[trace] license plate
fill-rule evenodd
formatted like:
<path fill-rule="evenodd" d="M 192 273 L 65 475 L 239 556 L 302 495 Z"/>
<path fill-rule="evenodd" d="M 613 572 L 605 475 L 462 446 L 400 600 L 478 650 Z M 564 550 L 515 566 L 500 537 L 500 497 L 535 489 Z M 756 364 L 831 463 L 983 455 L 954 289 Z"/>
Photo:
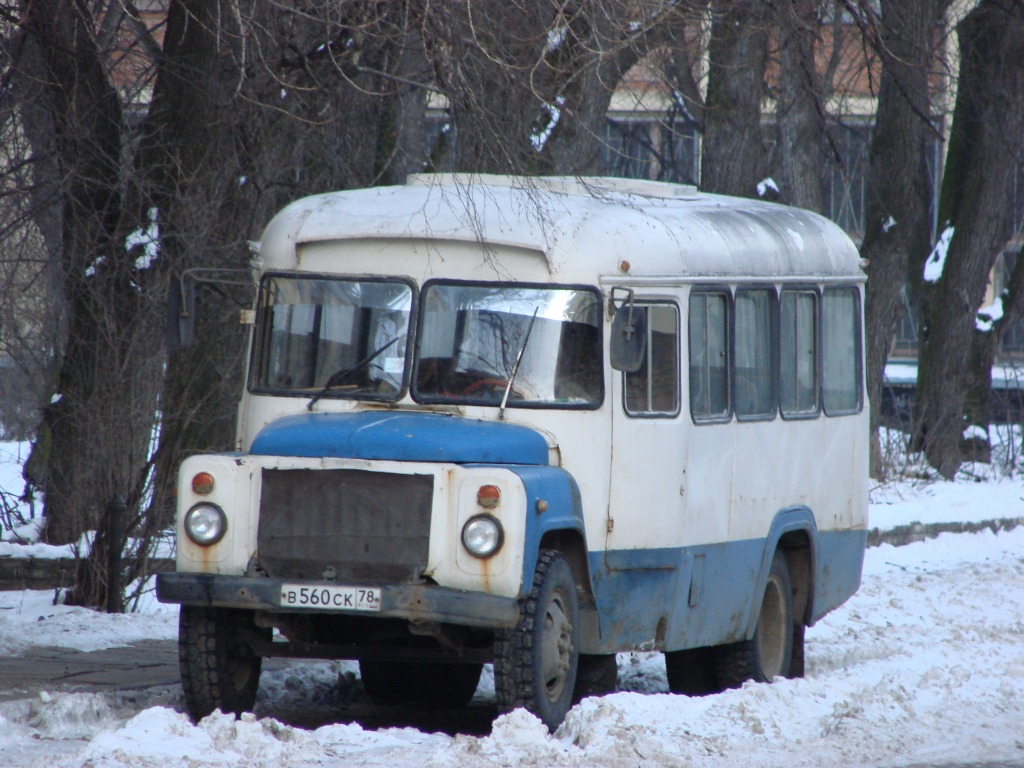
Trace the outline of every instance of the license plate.
<path fill-rule="evenodd" d="M 378 588 L 364 587 L 286 584 L 281 584 L 280 603 L 281 607 L 312 608 L 328 610 L 380 611 L 380 592 Z"/>

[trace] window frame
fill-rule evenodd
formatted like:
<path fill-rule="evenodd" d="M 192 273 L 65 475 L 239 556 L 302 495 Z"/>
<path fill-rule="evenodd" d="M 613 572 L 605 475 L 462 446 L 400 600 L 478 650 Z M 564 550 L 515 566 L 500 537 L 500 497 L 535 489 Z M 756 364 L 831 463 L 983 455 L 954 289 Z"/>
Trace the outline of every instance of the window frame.
<path fill-rule="evenodd" d="M 822 289 L 818 283 L 784 283 L 778 291 L 778 350 L 777 365 L 778 387 L 777 393 L 779 414 L 782 419 L 791 421 L 804 420 L 812 420 L 820 417 L 823 412 L 822 351 L 821 304 Z M 783 363 L 782 346 L 784 333 L 782 317 L 783 300 L 786 293 L 795 294 L 811 294 L 814 298 L 814 313 L 813 311 L 815 352 L 814 359 L 814 380 L 815 408 L 806 410 L 788 411 L 783 407 Z"/>
<path fill-rule="evenodd" d="M 861 291 L 856 284 L 842 285 L 826 286 L 822 292 L 820 313 L 821 317 L 821 335 L 822 339 L 821 354 L 821 408 L 826 416 L 835 417 L 858 414 L 864 409 L 864 360 L 863 337 L 863 320 Z M 824 304 L 827 296 L 831 293 L 835 294 L 841 292 L 851 292 L 854 297 L 854 327 L 855 373 L 857 397 L 857 402 L 855 407 L 851 409 L 828 409 L 825 393 L 825 359 L 827 351 L 824 347 L 825 341 L 825 317 Z"/>
<path fill-rule="evenodd" d="M 691 419 L 694 424 L 702 425 L 709 424 L 722 424 L 730 422 L 733 417 L 733 388 L 734 368 L 733 327 L 734 317 L 733 292 L 731 286 L 720 284 L 711 284 L 692 287 L 687 298 L 687 341 L 686 348 L 687 356 L 686 365 L 688 388 L 688 402 Z M 693 297 L 698 295 L 720 295 L 725 297 L 725 343 L 727 358 L 725 366 L 726 380 L 725 390 L 727 399 L 727 406 L 724 413 L 706 414 L 695 414 L 691 370 L 693 337 L 690 332 L 690 315 L 693 305 Z M 707 338 L 705 325 L 705 339 Z"/>
<path fill-rule="evenodd" d="M 313 273 L 282 271 L 270 271 L 261 275 L 257 290 L 256 315 L 250 340 L 246 376 L 246 389 L 249 394 L 310 399 L 310 393 L 295 390 L 260 386 L 257 382 L 259 372 L 267 364 L 268 336 L 272 331 L 266 310 L 269 305 L 264 302 L 263 297 L 273 279 L 338 281 L 347 282 L 401 284 L 411 289 L 408 325 L 406 331 L 406 345 L 400 389 L 392 395 L 376 395 L 361 393 L 356 397 L 346 396 L 330 391 L 324 393 L 321 399 L 336 400 L 385 402 L 396 403 L 405 398 L 409 391 L 413 349 L 412 344 L 416 336 L 419 296 L 419 288 L 414 280 L 402 277 L 388 276 Z"/>
<path fill-rule="evenodd" d="M 675 313 L 676 364 L 675 365 L 675 409 L 671 411 L 656 411 L 652 410 L 636 411 L 630 410 L 627 401 L 628 388 L 627 379 L 630 374 L 624 372 L 620 373 L 621 391 L 621 406 L 624 414 L 631 419 L 673 419 L 678 417 L 682 411 L 681 362 L 682 358 L 681 315 L 679 303 L 674 299 L 647 299 L 643 297 L 633 297 L 633 308 L 642 308 L 646 311 L 649 307 L 670 307 Z M 648 317 L 645 326 L 647 334 L 644 358 L 644 367 L 647 371 L 649 383 L 651 379 L 650 371 L 652 370 L 651 341 L 652 328 Z"/>
<path fill-rule="evenodd" d="M 741 283 L 734 287 L 732 298 L 731 346 L 731 364 L 732 392 L 731 409 L 738 422 L 771 422 L 781 413 L 780 370 L 780 307 L 779 290 L 775 285 L 768 283 Z M 769 348 L 770 362 L 769 379 L 771 390 L 770 397 L 771 407 L 770 411 L 754 414 L 740 414 L 736 409 L 737 398 L 736 393 L 737 380 L 736 371 L 736 362 L 737 322 L 738 314 L 736 307 L 738 298 L 742 293 L 767 291 L 769 295 Z"/>
<path fill-rule="evenodd" d="M 427 280 L 420 286 L 415 309 L 416 324 L 410 346 L 411 365 L 407 364 L 409 376 L 406 391 L 414 402 L 425 405 L 445 405 L 459 407 L 498 407 L 490 402 L 480 402 L 462 401 L 421 394 L 415 385 L 419 375 L 421 362 L 420 351 L 422 342 L 421 333 L 423 326 L 422 319 L 429 289 L 437 286 L 472 287 L 512 286 L 523 289 L 552 290 L 573 290 L 592 294 L 597 300 L 596 306 L 600 309 L 602 320 L 596 325 L 599 336 L 596 350 L 600 358 L 598 364 L 600 393 L 595 400 L 582 403 L 538 402 L 521 402 L 510 400 L 505 407 L 510 409 L 533 410 L 598 411 L 602 408 L 607 397 L 605 348 L 606 334 L 604 318 L 605 294 L 593 284 L 573 283 L 520 282 L 513 280 L 469 280 L 438 277 Z"/>

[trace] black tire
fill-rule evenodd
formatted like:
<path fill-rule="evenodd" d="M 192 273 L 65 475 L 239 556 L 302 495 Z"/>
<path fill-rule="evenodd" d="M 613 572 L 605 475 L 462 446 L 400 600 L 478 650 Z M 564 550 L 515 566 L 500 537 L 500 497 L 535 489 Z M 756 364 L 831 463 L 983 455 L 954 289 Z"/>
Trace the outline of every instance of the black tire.
<path fill-rule="evenodd" d="M 775 552 L 759 612 L 757 626 L 752 639 L 719 647 L 716 654 L 716 666 L 719 682 L 726 688 L 738 687 L 745 681 L 769 682 L 776 677 L 791 675 L 794 639 L 793 597 L 788 565 L 785 556 L 780 552 Z"/>
<path fill-rule="evenodd" d="M 368 697 L 377 704 L 388 705 L 402 705 L 411 704 L 447 708 L 463 707 L 471 700 L 477 688 L 483 664 L 443 663 L 393 661 L 378 659 L 361 659 L 359 663 L 364 689 Z"/>
<path fill-rule="evenodd" d="M 226 713 L 238 714 L 252 709 L 258 688 L 263 659 L 255 653 L 250 644 L 254 638 L 270 639 L 270 629 L 257 628 L 249 611 L 191 606 L 181 606 L 179 618 L 179 664 L 186 705 L 189 714 L 196 722 L 218 709 Z"/>
<path fill-rule="evenodd" d="M 614 692 L 617 688 L 618 666 L 616 657 L 613 653 L 609 655 L 580 655 L 578 665 L 573 697 L 573 704 L 577 703 L 584 698 L 592 696 L 602 696 Z"/>
<path fill-rule="evenodd" d="M 668 683 L 670 692 L 692 696 L 702 696 L 717 693 L 723 690 L 723 686 L 719 682 L 716 668 L 717 648 L 713 647 L 695 648 L 664 653 Z"/>
<path fill-rule="evenodd" d="M 570 564 L 558 551 L 540 550 L 531 591 L 521 603 L 519 620 L 515 629 L 496 632 L 494 647 L 494 672 L 497 703 L 500 713 L 522 707 L 535 714 L 552 732 L 560 725 L 572 704 L 579 661 L 579 613 L 575 581 Z"/>
<path fill-rule="evenodd" d="M 805 632 L 806 628 L 802 621 L 797 621 L 794 627 L 793 648 L 789 674 L 787 676 L 791 678 L 803 678 L 805 674 Z"/>

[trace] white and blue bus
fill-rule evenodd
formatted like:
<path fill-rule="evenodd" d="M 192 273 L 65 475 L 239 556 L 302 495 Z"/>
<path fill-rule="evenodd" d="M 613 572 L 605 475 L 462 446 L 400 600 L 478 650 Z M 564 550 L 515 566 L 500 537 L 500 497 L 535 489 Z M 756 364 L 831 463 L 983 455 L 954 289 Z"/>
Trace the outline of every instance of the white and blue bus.
<path fill-rule="evenodd" d="M 693 187 L 619 179 L 424 175 L 397 186 L 338 192 L 301 199 L 279 212 L 264 232 L 256 259 L 257 287 L 247 378 L 239 409 L 236 452 L 188 457 L 179 472 L 177 571 L 158 576 L 159 599 L 180 604 L 181 672 L 190 714 L 251 709 L 264 656 L 358 659 L 366 694 L 379 702 L 458 706 L 474 696 L 483 663 L 493 663 L 498 710 L 526 707 L 554 730 L 579 696 L 613 688 L 617 651 L 663 651 L 671 691 L 697 695 L 803 672 L 804 629 L 856 592 L 866 538 L 868 439 L 862 348 L 863 274 L 856 248 L 841 230 L 819 215 L 770 203 L 698 193 Z"/>

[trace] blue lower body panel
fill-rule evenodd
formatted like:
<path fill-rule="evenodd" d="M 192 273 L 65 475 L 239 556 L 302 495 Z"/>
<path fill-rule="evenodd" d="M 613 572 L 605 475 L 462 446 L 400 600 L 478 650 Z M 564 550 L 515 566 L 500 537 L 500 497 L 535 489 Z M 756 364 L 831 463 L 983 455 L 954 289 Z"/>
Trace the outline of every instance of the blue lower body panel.
<path fill-rule="evenodd" d="M 584 653 L 609 653 L 626 649 L 649 650 L 675 650 L 734 642 L 747 638 L 753 632 L 756 610 L 762 596 L 776 539 L 754 539 L 719 544 L 651 550 L 620 550 L 590 553 L 589 560 L 599 623 L 599 635 L 581 638 Z M 806 623 L 812 623 L 850 597 L 859 587 L 866 534 L 864 530 L 816 532 L 812 555 L 813 591 Z"/>

